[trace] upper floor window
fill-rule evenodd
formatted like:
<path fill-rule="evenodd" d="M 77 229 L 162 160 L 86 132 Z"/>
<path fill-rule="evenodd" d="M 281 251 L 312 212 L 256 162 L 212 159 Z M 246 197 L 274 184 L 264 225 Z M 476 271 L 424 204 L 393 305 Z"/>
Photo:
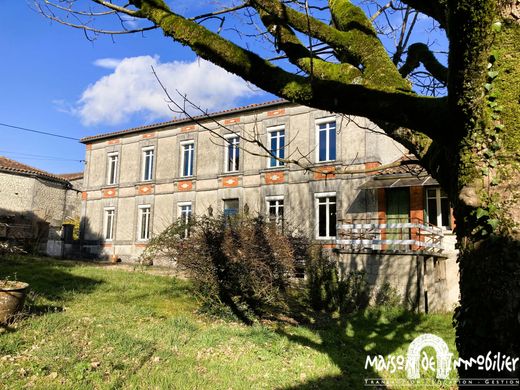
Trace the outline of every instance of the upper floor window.
<path fill-rule="evenodd" d="M 119 157 L 118 153 L 109 153 L 108 155 L 107 184 L 109 185 L 116 184 L 118 180 L 118 171 Z"/>
<path fill-rule="evenodd" d="M 240 152 L 239 145 L 240 141 L 238 135 L 225 136 L 226 140 L 225 161 L 226 164 L 225 169 L 226 172 L 235 172 L 239 170 L 239 164 Z"/>
<path fill-rule="evenodd" d="M 317 228 L 316 233 L 317 238 L 324 239 L 336 238 L 336 198 L 335 194 L 331 193 L 329 194 L 316 194 L 316 209 L 315 211 Z"/>
<path fill-rule="evenodd" d="M 325 120 L 317 122 L 317 161 L 319 162 L 332 161 L 336 160 L 336 120 Z"/>
<path fill-rule="evenodd" d="M 109 208 L 105 208 L 104 211 L 104 222 L 103 235 L 105 240 L 108 241 L 112 241 L 114 237 L 115 215 L 115 210 L 114 206 Z"/>
<path fill-rule="evenodd" d="M 147 148 L 143 148 L 142 153 L 143 157 L 142 160 L 143 164 L 142 175 L 142 180 L 144 181 L 148 181 L 153 179 L 154 159 L 154 148 L 152 147 L 145 147 Z"/>
<path fill-rule="evenodd" d="M 143 205 L 138 207 L 138 221 L 139 219 L 138 226 L 138 236 L 139 240 L 146 240 L 150 239 L 150 233 L 151 211 L 151 207 L 148 205 Z"/>
<path fill-rule="evenodd" d="M 267 204 L 268 218 L 269 222 L 273 222 L 279 225 L 283 225 L 284 215 L 284 200 L 283 196 L 279 196 L 275 197 L 270 197 L 266 199 Z"/>
<path fill-rule="evenodd" d="M 427 222 L 440 227 L 447 229 L 451 229 L 450 218 L 450 206 L 448 198 L 446 194 L 439 188 L 427 188 L 426 191 L 426 212 Z"/>
<path fill-rule="evenodd" d="M 285 159 L 285 131 L 283 127 L 276 127 L 278 128 L 268 129 L 268 137 L 269 149 L 271 156 L 269 159 L 269 168 L 284 166 L 284 162 L 278 159 Z"/>
<path fill-rule="evenodd" d="M 185 229 L 183 234 L 184 238 L 188 238 L 190 233 L 189 228 L 189 223 L 192 216 L 192 204 L 193 203 L 189 202 L 178 203 L 179 209 L 179 217 L 181 221 L 182 224 L 185 225 Z"/>
<path fill-rule="evenodd" d="M 193 171 L 195 155 L 195 147 L 193 141 L 189 141 L 181 143 L 181 176 L 186 177 L 193 176 Z"/>

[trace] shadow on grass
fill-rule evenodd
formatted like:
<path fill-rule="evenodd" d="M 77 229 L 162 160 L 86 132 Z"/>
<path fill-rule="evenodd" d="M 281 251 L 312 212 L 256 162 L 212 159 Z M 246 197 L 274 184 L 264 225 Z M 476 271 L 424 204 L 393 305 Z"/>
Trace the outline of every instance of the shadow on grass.
<path fill-rule="evenodd" d="M 403 345 L 408 345 L 412 339 L 414 332 L 421 321 L 420 315 L 409 312 L 403 309 L 391 308 L 371 308 L 367 311 L 338 317 L 327 313 L 314 313 L 309 315 L 314 322 L 300 325 L 307 328 L 320 337 L 321 342 L 316 342 L 300 335 L 289 334 L 282 330 L 278 332 L 290 340 L 327 355 L 330 359 L 341 371 L 339 375 L 323 377 L 305 382 L 305 383 L 290 387 L 286 389 L 359 389 L 365 388 L 365 379 L 382 377 L 382 376 L 369 366 L 365 370 L 365 363 L 368 355 L 372 356 L 379 355 L 386 356 L 393 353 Z M 372 386 L 366 388 L 379 389 L 387 388 L 382 385 Z"/>
<path fill-rule="evenodd" d="M 29 283 L 30 292 L 26 301 L 26 305 L 25 312 L 29 315 L 41 315 L 50 312 L 58 312 L 63 310 L 63 304 L 70 299 L 75 293 L 86 294 L 91 292 L 104 281 L 101 280 L 82 276 L 74 275 L 70 270 L 79 265 L 73 262 L 54 260 L 44 258 L 24 256 L 25 257 L 18 257 L 0 258 L 0 279 L 5 279 L 17 280 Z M 45 302 L 43 303 L 37 302 L 42 298 Z"/>

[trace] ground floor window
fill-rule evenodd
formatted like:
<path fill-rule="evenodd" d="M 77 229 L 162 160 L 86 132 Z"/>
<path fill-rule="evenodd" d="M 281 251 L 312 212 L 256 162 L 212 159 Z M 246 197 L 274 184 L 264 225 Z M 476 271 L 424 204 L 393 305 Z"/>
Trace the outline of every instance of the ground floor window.
<path fill-rule="evenodd" d="M 315 194 L 316 200 L 316 219 L 317 227 L 316 232 L 317 238 L 325 239 L 330 238 L 336 238 L 336 198 L 335 194 Z"/>
<path fill-rule="evenodd" d="M 227 217 L 231 217 L 237 215 L 239 210 L 239 199 L 233 198 L 235 199 L 225 199 L 224 202 L 224 216 Z"/>
<path fill-rule="evenodd" d="M 139 240 L 146 240 L 150 239 L 150 231 L 151 211 L 151 207 L 148 205 L 139 206 L 139 235 L 138 233 Z"/>
<path fill-rule="evenodd" d="M 439 188 L 427 188 L 426 191 L 426 216 L 427 222 L 440 227 L 447 229 L 451 229 L 450 216 L 450 207 L 448 198 L 446 194 Z"/>
<path fill-rule="evenodd" d="M 184 203 L 179 203 L 179 217 L 182 223 L 186 226 L 184 232 L 184 238 L 185 238 L 189 237 L 190 233 L 189 228 L 189 223 L 192 216 L 192 203 L 190 202 L 186 202 Z"/>
<path fill-rule="evenodd" d="M 114 237 L 115 215 L 115 208 L 111 207 L 112 208 L 105 208 L 104 211 L 104 237 L 106 241 L 112 241 Z"/>
<path fill-rule="evenodd" d="M 281 226 L 283 225 L 284 215 L 284 199 L 282 195 L 278 197 L 270 197 L 266 199 L 267 205 L 267 213 L 268 221 L 273 222 Z"/>

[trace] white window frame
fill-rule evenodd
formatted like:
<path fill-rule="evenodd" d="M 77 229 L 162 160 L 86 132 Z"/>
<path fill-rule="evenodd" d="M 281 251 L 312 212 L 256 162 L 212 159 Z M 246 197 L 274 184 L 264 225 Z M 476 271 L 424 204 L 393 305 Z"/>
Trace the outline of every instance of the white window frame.
<path fill-rule="evenodd" d="M 337 153 L 337 133 L 336 136 L 336 143 L 334 146 L 336 154 L 336 159 L 330 159 L 330 127 L 328 127 L 323 131 L 327 131 L 326 136 L 326 157 L 324 160 L 320 160 L 320 125 L 334 122 L 335 126 L 335 131 L 337 131 L 337 117 L 328 117 L 326 118 L 320 118 L 315 121 L 315 128 L 316 150 L 316 162 L 328 162 L 337 161 L 338 156 Z"/>
<path fill-rule="evenodd" d="M 194 176 L 195 164 L 195 140 L 187 140 L 189 141 L 184 141 L 180 143 L 181 151 L 181 156 L 180 177 L 190 177 Z M 185 162 L 185 154 L 186 150 L 192 153 L 188 153 L 188 166 L 189 170 L 186 174 L 184 170 Z M 190 146 L 191 146 L 191 149 L 185 149 Z"/>
<path fill-rule="evenodd" d="M 327 236 L 319 236 L 319 211 L 320 199 L 326 198 L 335 197 L 336 213 L 336 223 L 337 225 L 338 203 L 338 198 L 336 192 L 327 192 L 325 193 L 314 193 L 315 205 L 315 235 L 316 239 L 321 240 L 328 240 L 335 239 L 337 236 L 330 236 L 329 225 L 330 227 L 330 222 L 329 218 L 331 212 L 327 211 L 326 216 L 326 226 Z M 328 210 L 331 203 L 328 200 L 326 204 Z"/>
<path fill-rule="evenodd" d="M 119 153 L 117 152 L 112 152 L 107 154 L 107 182 L 106 180 L 107 185 L 113 185 L 118 183 L 119 175 Z M 110 179 L 113 177 L 113 180 Z"/>
<path fill-rule="evenodd" d="M 104 240 L 108 242 L 112 242 L 114 239 L 115 228 L 115 224 L 116 212 L 115 207 L 105 207 L 104 209 L 103 224 L 103 234 Z M 108 223 L 110 217 L 110 228 L 108 228 Z"/>
<path fill-rule="evenodd" d="M 270 202 L 276 202 L 281 201 L 283 202 L 281 206 L 278 203 L 275 207 L 276 212 L 275 213 L 275 218 L 274 222 L 277 224 L 283 224 L 285 215 L 285 200 L 283 195 L 279 196 L 269 196 L 265 198 L 266 204 L 266 208 L 267 220 L 270 221 L 270 211 L 271 207 Z M 281 217 L 279 213 L 280 208 L 284 210 Z"/>
<path fill-rule="evenodd" d="M 141 177 L 142 181 L 152 181 L 154 176 L 155 160 L 155 147 L 153 146 L 148 146 L 150 147 L 146 147 L 142 148 L 142 175 Z M 149 152 L 151 152 L 150 157 L 151 155 L 151 163 L 147 172 L 146 168 L 147 163 L 146 165 L 147 156 Z"/>
<path fill-rule="evenodd" d="M 144 205 L 138 205 L 138 229 L 137 233 L 138 241 L 148 241 L 151 237 L 151 205 L 148 204 Z M 143 229 L 143 218 L 146 217 L 147 219 L 144 232 Z M 145 214 L 145 210 L 149 211 Z"/>
<path fill-rule="evenodd" d="M 193 206 L 192 202 L 180 202 L 177 204 L 178 208 L 178 214 L 179 218 L 184 224 L 188 224 L 190 216 L 194 215 L 193 214 Z M 189 236 L 189 230 L 187 227 L 184 231 L 184 238 L 188 238 Z M 185 213 L 183 212 L 183 208 L 189 206 L 189 213 Z"/>
<path fill-rule="evenodd" d="M 224 136 L 225 140 L 225 159 L 224 163 L 225 163 L 224 171 L 227 173 L 238 172 L 240 168 L 240 136 L 237 134 L 229 134 Z M 229 152 L 229 147 L 232 145 L 237 147 L 233 148 L 234 154 L 231 165 L 233 166 L 233 169 L 229 169 L 230 165 Z M 232 143 L 229 141 L 232 139 L 236 139 L 238 141 Z M 238 163 L 237 161 L 238 158 Z M 236 165 L 236 170 L 235 168 Z"/>
<path fill-rule="evenodd" d="M 285 127 L 283 124 L 278 126 L 271 127 L 267 129 L 268 138 L 267 143 L 268 141 L 268 147 L 271 153 L 278 158 L 280 158 L 280 152 L 283 151 L 285 152 Z M 274 161 L 274 165 L 272 165 L 272 158 L 268 156 L 267 163 L 267 168 L 274 168 L 281 167 L 285 165 L 285 163 L 276 159 Z M 276 144 L 277 148 L 275 150 L 271 150 L 271 143 L 273 138 L 273 134 L 281 131 L 283 131 L 283 137 L 277 136 L 276 139 Z M 280 149 L 280 141 L 282 137 L 284 140 L 284 147 Z M 284 152 L 284 157 L 286 156 Z"/>
<path fill-rule="evenodd" d="M 439 227 L 445 230 L 451 230 L 451 210 L 448 216 L 448 226 L 442 226 L 442 198 L 448 199 L 447 195 L 442 196 L 442 189 L 439 187 L 425 187 L 425 209 L 427 222 L 431 224 Z M 430 199 L 435 199 L 436 202 L 437 214 L 435 223 L 429 220 L 429 211 L 428 200 Z M 429 196 L 428 191 L 435 190 L 435 198 Z"/>

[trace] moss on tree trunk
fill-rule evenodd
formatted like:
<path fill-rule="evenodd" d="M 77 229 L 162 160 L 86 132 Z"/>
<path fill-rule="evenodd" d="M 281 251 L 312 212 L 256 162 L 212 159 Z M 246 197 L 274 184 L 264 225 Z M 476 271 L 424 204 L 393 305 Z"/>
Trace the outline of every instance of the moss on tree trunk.
<path fill-rule="evenodd" d="M 461 27 L 460 33 L 467 34 L 458 41 L 460 54 L 466 46 L 466 57 L 454 58 L 463 69 L 457 76 L 451 75 L 452 89 L 451 101 L 455 126 L 463 130 L 456 151 L 459 157 L 456 174 L 451 181 L 452 189 L 456 205 L 455 210 L 459 251 L 460 281 L 461 299 L 455 317 L 458 350 L 461 357 L 466 359 L 497 352 L 518 358 L 520 351 L 520 184 L 520 71 L 520 24 L 501 18 L 500 8 L 492 8 L 498 1 L 482 2 L 482 13 L 473 13 L 485 21 L 473 35 Z M 516 372 L 479 370 L 476 365 L 468 371 L 460 370 L 460 377 L 519 377 L 520 364 L 516 363 Z M 471 10 L 475 11 L 476 6 L 472 3 Z M 471 40 L 481 40 L 478 45 Z"/>

